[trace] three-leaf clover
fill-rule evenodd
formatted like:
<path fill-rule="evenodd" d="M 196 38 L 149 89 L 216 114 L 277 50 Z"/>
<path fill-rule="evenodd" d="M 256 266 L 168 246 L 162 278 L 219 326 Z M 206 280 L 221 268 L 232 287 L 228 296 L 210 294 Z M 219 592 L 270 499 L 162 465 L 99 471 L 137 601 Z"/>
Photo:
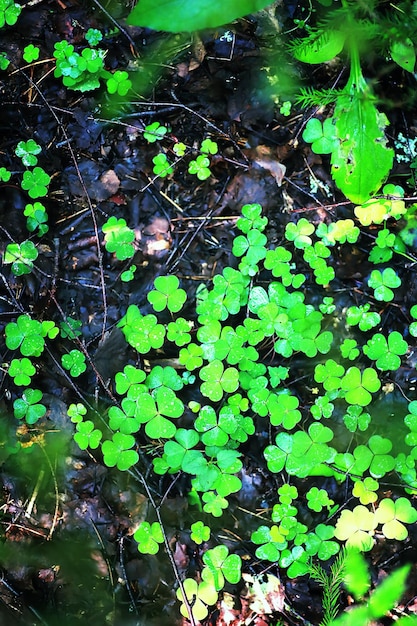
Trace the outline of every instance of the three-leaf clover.
<path fill-rule="evenodd" d="M 162 139 L 167 132 L 168 128 L 164 126 L 157 122 L 153 122 L 145 127 L 145 131 L 143 135 L 146 140 L 150 143 L 153 143 Z"/>
<path fill-rule="evenodd" d="M 12 359 L 9 367 L 8 374 L 14 379 L 14 383 L 18 386 L 29 386 L 31 382 L 31 377 L 35 374 L 36 370 L 29 358 L 25 357 L 21 359 Z"/>
<path fill-rule="evenodd" d="M 149 522 L 143 521 L 136 530 L 133 536 L 138 545 L 138 551 L 143 554 L 156 554 L 159 550 L 159 544 L 163 544 L 164 539 L 161 527 L 158 521 L 151 524 Z"/>
<path fill-rule="evenodd" d="M 203 581 L 199 583 L 192 578 L 186 578 L 183 582 L 183 589 L 179 588 L 176 593 L 177 597 L 182 603 L 180 609 L 181 615 L 189 619 L 191 618 L 184 600 L 183 590 L 186 597 L 193 617 L 195 621 L 202 621 L 208 614 L 208 610 L 207 606 L 215 604 L 218 598 L 218 594 L 212 581 Z"/>
<path fill-rule="evenodd" d="M 107 80 L 107 91 L 111 94 L 116 94 L 116 93 L 120 96 L 124 96 L 128 93 L 132 86 L 132 82 L 129 78 L 128 72 L 119 70 L 116 70 L 114 74 Z"/>
<path fill-rule="evenodd" d="M 210 538 L 211 531 L 209 526 L 204 525 L 203 521 L 196 521 L 191 526 L 191 539 L 200 546 L 203 542 L 207 542 Z"/>
<path fill-rule="evenodd" d="M 32 198 L 36 198 L 46 196 L 48 192 L 48 186 L 51 179 L 44 169 L 36 165 L 32 171 L 27 170 L 23 174 L 23 178 L 21 182 L 21 187 L 28 192 L 28 195 Z"/>
<path fill-rule="evenodd" d="M 86 371 L 86 358 L 84 354 L 80 351 L 76 349 L 72 349 L 68 354 L 62 355 L 61 360 L 62 364 L 64 368 L 70 371 L 71 376 L 77 377 Z"/>
<path fill-rule="evenodd" d="M 378 520 L 375 514 L 370 511 L 363 505 L 358 505 L 353 510 L 345 509 L 342 512 L 336 524 L 335 531 L 335 537 L 342 541 L 346 541 L 346 546 L 355 548 L 361 551 L 367 551 L 371 550 L 375 542 L 374 537 L 374 531 L 378 524 Z"/>
<path fill-rule="evenodd" d="M 293 241 L 295 248 L 303 249 L 307 247 L 312 245 L 312 240 L 310 236 L 314 231 L 315 229 L 314 225 L 305 218 L 301 218 L 297 223 L 290 222 L 286 225 L 285 232 L 285 236 L 288 241 Z"/>
<path fill-rule="evenodd" d="M 352 366 L 346 372 L 341 381 L 341 386 L 345 393 L 345 400 L 350 404 L 364 406 L 368 405 L 372 399 L 371 393 L 374 393 L 380 389 L 381 383 L 375 370 L 371 368 L 366 368 L 361 372 L 358 367 Z"/>
<path fill-rule="evenodd" d="M 328 494 L 325 489 L 319 489 L 314 486 L 306 493 L 307 502 L 307 506 L 312 510 L 320 513 L 325 506 L 328 510 L 334 503 L 334 501 L 330 499 Z"/>
<path fill-rule="evenodd" d="M 39 419 L 45 415 L 47 410 L 44 405 L 39 403 L 43 396 L 41 390 L 28 388 L 23 392 L 22 397 L 17 399 L 13 402 L 14 414 L 17 419 L 21 419 L 25 418 L 26 422 L 31 425 L 36 423 Z"/>
<path fill-rule="evenodd" d="M 402 540 L 406 539 L 408 535 L 408 531 L 404 524 L 405 523 L 411 524 L 417 521 L 417 511 L 412 506 L 409 499 L 405 497 L 400 497 L 394 501 L 390 498 L 385 498 L 381 500 L 375 514 L 376 518 L 382 525 L 382 531 L 387 539 L 393 539 Z"/>
<path fill-rule="evenodd" d="M 182 289 L 179 288 L 179 279 L 173 275 L 168 276 L 159 276 L 154 279 L 154 289 L 148 293 L 147 297 L 154 310 L 158 312 L 162 311 L 166 308 L 173 313 L 177 313 L 181 309 L 187 298 L 186 292 Z"/>
<path fill-rule="evenodd" d="M 225 579 L 232 584 L 238 583 L 241 577 L 241 558 L 236 554 L 229 554 L 228 547 L 222 544 L 207 551 L 203 556 L 203 561 L 210 571 L 213 577 L 215 587 L 217 591 L 222 589 L 225 583 Z M 203 580 L 204 578 L 204 569 L 203 571 Z"/>
<path fill-rule="evenodd" d="M 173 173 L 173 168 L 170 164 L 166 155 L 166 154 L 161 152 L 152 158 L 154 164 L 153 169 L 154 174 L 163 178 Z"/>
<path fill-rule="evenodd" d="M 401 334 L 397 331 L 392 331 L 388 336 L 388 340 L 380 333 L 375 334 L 367 343 L 363 348 L 363 352 L 372 360 L 376 361 L 375 366 L 381 370 L 397 370 L 401 364 L 401 359 L 399 355 L 404 355 L 408 349 L 408 343 L 403 339 Z"/>
<path fill-rule="evenodd" d="M 214 403 L 222 399 L 224 392 L 228 393 L 232 393 L 236 391 L 239 385 L 239 374 L 237 369 L 233 367 L 224 368 L 222 361 L 215 359 L 206 366 L 202 367 L 199 373 L 200 377 L 203 382 L 200 389 L 201 393 L 205 396 L 210 398 Z"/>
<path fill-rule="evenodd" d="M 374 297 L 379 301 L 390 302 L 394 297 L 394 292 L 391 290 L 398 287 L 401 285 L 401 280 L 392 267 L 387 267 L 382 272 L 379 270 L 373 270 L 368 280 L 368 285 L 374 289 Z"/>
<path fill-rule="evenodd" d="M 28 167 L 31 167 L 36 165 L 38 161 L 37 156 L 35 156 L 41 152 L 41 147 L 34 139 L 30 139 L 26 141 L 20 141 L 17 145 L 15 149 L 15 154 L 21 159 L 23 164 Z M 38 50 L 38 56 L 39 54 L 39 48 Z M 24 59 L 29 62 L 28 59 Z"/>
<path fill-rule="evenodd" d="M 311 147 L 312 151 L 317 154 L 331 154 L 337 147 L 340 141 L 337 137 L 336 132 L 335 120 L 331 117 L 324 120 L 323 124 L 318 118 L 311 118 L 307 123 L 302 135 L 304 141 L 312 144 Z"/>
<path fill-rule="evenodd" d="M 96 449 L 99 445 L 102 438 L 102 433 L 99 429 L 95 429 L 94 424 L 91 420 L 85 420 L 77 423 L 77 431 L 74 435 L 74 440 L 82 450 L 86 450 L 88 447 L 92 449 Z"/>
<path fill-rule="evenodd" d="M 105 234 L 105 247 L 108 252 L 116 254 L 117 259 L 121 260 L 125 260 L 133 257 L 135 251 L 133 243 L 135 239 L 135 232 L 127 226 L 126 221 L 122 218 L 116 218 L 115 216 L 111 216 L 103 226 L 102 229 Z"/>
<path fill-rule="evenodd" d="M 40 51 L 39 47 L 32 45 L 34 44 L 30 44 L 26 46 L 25 47 L 23 53 L 23 59 L 28 63 L 38 60 L 40 52 Z M 33 163 L 32 163 L 28 165 L 33 165 Z"/>
<path fill-rule="evenodd" d="M 127 470 L 138 462 L 139 457 L 136 451 L 131 449 L 135 444 L 135 440 L 132 435 L 116 432 L 113 435 L 111 440 L 106 440 L 101 446 L 104 458 L 104 462 L 106 466 L 111 467 L 117 466 L 118 469 L 122 471 Z"/>
<path fill-rule="evenodd" d="M 197 176 L 198 179 L 202 181 L 210 177 L 211 173 L 210 168 L 210 159 L 206 156 L 202 154 L 198 156 L 195 160 L 191 160 L 188 167 L 188 172 Z"/>
<path fill-rule="evenodd" d="M 4 255 L 3 262 L 5 264 L 11 264 L 12 271 L 15 276 L 19 276 L 29 274 L 33 268 L 33 262 L 38 256 L 38 250 L 32 241 L 27 240 L 21 243 L 11 243 L 7 245 Z"/>

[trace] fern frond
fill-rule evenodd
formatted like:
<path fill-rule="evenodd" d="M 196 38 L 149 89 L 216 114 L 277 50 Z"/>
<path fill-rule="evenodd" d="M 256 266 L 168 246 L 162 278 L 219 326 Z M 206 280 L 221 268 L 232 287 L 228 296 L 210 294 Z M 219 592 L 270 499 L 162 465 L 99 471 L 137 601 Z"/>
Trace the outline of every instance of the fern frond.
<path fill-rule="evenodd" d="M 319 626 L 329 626 L 336 618 L 339 612 L 338 605 L 341 592 L 341 587 L 344 577 L 344 571 L 346 559 L 346 551 L 342 549 L 331 567 L 329 572 L 326 572 L 322 566 L 314 563 L 310 561 L 309 568 L 309 575 L 323 587 L 323 599 L 322 603 L 323 609 L 323 618 Z"/>
<path fill-rule="evenodd" d="M 341 90 L 331 89 L 317 90 L 313 88 L 309 87 L 307 88 L 301 88 L 300 93 L 296 98 L 296 103 L 300 105 L 304 108 L 307 108 L 317 106 L 327 106 L 335 102 L 340 94 L 341 94 Z"/>

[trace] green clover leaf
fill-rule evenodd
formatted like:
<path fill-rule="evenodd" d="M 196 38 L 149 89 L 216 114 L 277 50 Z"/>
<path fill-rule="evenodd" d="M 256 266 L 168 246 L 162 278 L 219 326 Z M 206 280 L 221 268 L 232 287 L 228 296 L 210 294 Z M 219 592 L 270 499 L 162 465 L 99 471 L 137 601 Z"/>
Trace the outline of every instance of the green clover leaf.
<path fill-rule="evenodd" d="M 36 370 L 32 363 L 30 359 L 25 357 L 21 359 L 12 359 L 8 370 L 8 374 L 14 379 L 14 383 L 18 386 L 29 386 L 31 383 L 31 378 L 36 372 Z"/>
<path fill-rule="evenodd" d="M 387 267 L 382 272 L 378 270 L 373 270 L 368 280 L 368 285 L 374 289 L 374 296 L 376 300 L 388 302 L 394 299 L 394 293 L 392 289 L 401 286 L 401 280 L 396 273 L 391 267 Z"/>
<path fill-rule="evenodd" d="M 361 551 L 367 551 L 371 550 L 375 542 L 374 537 L 374 531 L 378 524 L 378 521 L 375 514 L 370 511 L 363 505 L 358 505 L 352 510 L 344 509 L 336 523 L 335 532 L 334 536 L 341 541 L 346 541 L 346 546 L 357 549 Z"/>
<path fill-rule="evenodd" d="M 210 166 L 210 160 L 207 156 L 203 155 L 199 155 L 195 160 L 191 160 L 188 167 L 188 172 L 191 174 L 196 175 L 199 180 L 203 181 L 210 177 L 211 173 Z"/>
<path fill-rule="evenodd" d="M 387 539 L 396 539 L 400 541 L 406 539 L 408 535 L 408 531 L 404 524 L 405 523 L 411 524 L 417 521 L 417 511 L 412 506 L 409 499 L 405 497 L 400 497 L 394 501 L 390 498 L 385 498 L 381 500 L 375 514 L 376 518 L 382 525 L 382 531 Z"/>
<path fill-rule="evenodd" d="M 334 503 L 334 501 L 330 499 L 326 490 L 324 489 L 318 489 L 317 487 L 313 487 L 306 493 L 307 501 L 307 506 L 312 510 L 320 513 L 325 506 L 329 510 Z"/>
<path fill-rule="evenodd" d="M 20 186 L 29 193 L 27 194 L 32 198 L 36 198 L 46 196 L 48 192 L 48 186 L 50 183 L 51 178 L 42 167 L 36 166 L 32 171 L 26 170 L 23 174 L 23 178 Z"/>
<path fill-rule="evenodd" d="M 331 117 L 325 119 L 324 124 L 318 118 L 311 118 L 307 123 L 302 135 L 303 140 L 312 144 L 311 147 L 312 151 L 317 154 L 331 154 L 337 147 L 339 143 L 339 140 L 336 135 L 335 120 Z"/>
<path fill-rule="evenodd" d="M 372 397 L 371 393 L 374 393 L 380 389 L 381 383 L 375 370 L 371 368 L 365 368 L 362 372 L 356 366 L 352 366 L 347 371 L 343 377 L 340 385 L 345 392 L 345 400 L 350 404 L 356 404 L 362 406 L 366 406 L 372 401 Z"/>
<path fill-rule="evenodd" d="M 62 355 L 61 360 L 62 364 L 64 368 L 70 371 L 71 376 L 77 377 L 86 371 L 87 367 L 85 362 L 86 358 L 84 354 L 79 350 L 73 349 L 68 354 Z"/>
<path fill-rule="evenodd" d="M 20 141 L 17 145 L 15 149 L 15 154 L 21 159 L 23 164 L 27 167 L 32 167 L 37 164 L 38 160 L 36 155 L 40 153 L 42 149 L 40 145 L 36 143 L 32 138 L 27 141 Z M 24 57 L 27 62 L 30 62 L 37 59 L 37 57 L 33 59 L 29 57 L 34 47 L 31 43 L 27 48 L 31 50 L 27 59 Z M 39 50 L 40 49 L 36 48 L 38 55 L 39 57 Z"/>
<path fill-rule="evenodd" d="M 202 581 L 201 583 L 197 583 L 194 579 L 186 578 L 183 582 L 183 587 L 194 621 L 200 621 L 205 619 L 208 614 L 208 610 L 207 606 L 213 605 L 217 602 L 218 594 L 212 582 L 213 581 Z M 189 614 L 188 609 L 184 601 L 183 589 L 179 588 L 176 593 L 178 600 L 182 603 L 180 609 L 181 615 L 188 619 L 192 618 Z"/>
<path fill-rule="evenodd" d="M 112 215 L 102 227 L 102 230 L 105 235 L 105 246 L 107 251 L 111 253 L 115 253 L 118 260 L 125 260 L 133 257 L 135 251 L 133 243 L 135 239 L 135 234 L 133 230 L 127 227 L 126 220 L 121 218 L 119 219 Z"/>
<path fill-rule="evenodd" d="M 149 554 L 153 555 L 158 553 L 160 544 L 164 543 L 164 538 L 160 524 L 157 522 L 150 523 L 143 520 L 133 535 L 133 536 L 138 545 L 138 551 L 143 554 Z"/>
<path fill-rule="evenodd" d="M 221 544 L 207 551 L 203 556 L 203 561 L 210 571 L 213 577 L 214 584 L 217 591 L 221 590 L 224 586 L 226 580 L 232 584 L 237 584 L 241 577 L 241 558 L 236 554 L 231 554 L 230 556 L 227 546 Z M 203 571 L 202 577 L 204 581 L 204 569 Z"/>
<path fill-rule="evenodd" d="M 38 250 L 32 241 L 27 240 L 21 243 L 22 244 L 14 243 L 8 244 L 5 251 L 3 261 L 4 264 L 11 264 L 12 271 L 15 276 L 19 276 L 29 274 L 33 268 L 33 262 L 38 256 Z"/>
<path fill-rule="evenodd" d="M 365 505 L 370 504 L 377 501 L 378 497 L 377 493 L 375 493 L 379 488 L 379 484 L 374 478 L 370 477 L 366 477 L 363 481 L 357 480 L 354 485 L 352 492 L 352 495 L 360 500 L 361 504 Z"/>
<path fill-rule="evenodd" d="M 228 393 L 232 393 L 236 391 L 239 385 L 239 374 L 237 368 L 231 367 L 225 369 L 223 364 L 220 360 L 216 359 L 206 366 L 202 367 L 199 373 L 200 378 L 203 382 L 200 389 L 201 393 L 206 397 L 208 397 L 214 402 L 220 401 L 222 399 L 224 392 Z"/>
<path fill-rule="evenodd" d="M 202 521 L 195 521 L 191 526 L 191 539 L 198 545 L 203 543 L 209 541 L 211 532 L 210 527 L 206 526 Z"/>
<path fill-rule="evenodd" d="M 98 448 L 102 438 L 102 432 L 94 427 L 94 423 L 89 420 L 85 420 L 87 421 L 77 423 L 77 431 L 74 435 L 74 440 L 82 450 L 86 450 L 88 447 L 92 449 Z"/>
<path fill-rule="evenodd" d="M 145 127 L 145 131 L 143 135 L 146 140 L 150 143 L 155 143 L 153 142 L 160 141 L 164 137 L 167 132 L 167 127 L 163 126 L 158 122 L 153 122 Z"/>
<path fill-rule="evenodd" d="M 397 331 L 392 331 L 388 336 L 388 340 L 380 333 L 375 334 L 367 343 L 363 348 L 363 352 L 370 359 L 376 361 L 375 365 L 379 369 L 384 371 L 389 370 L 397 370 L 401 364 L 401 360 L 399 355 L 404 355 L 408 349 L 408 343 L 403 339 L 401 334 Z"/>
<path fill-rule="evenodd" d="M 38 420 L 46 414 L 46 407 L 42 404 L 39 403 L 43 396 L 41 390 L 28 388 L 23 392 L 22 397 L 13 401 L 14 414 L 17 419 L 21 419 L 25 418 L 27 424 L 31 425 L 35 424 Z"/>
<path fill-rule="evenodd" d="M 155 311 L 160 312 L 166 308 L 173 313 L 177 313 L 181 309 L 187 298 L 186 292 L 182 289 L 179 288 L 179 279 L 173 275 L 168 276 L 159 276 L 154 279 L 154 289 L 147 294 L 147 299 L 152 305 Z"/>
<path fill-rule="evenodd" d="M 131 435 L 118 432 L 113 434 L 112 439 L 103 442 L 101 446 L 104 458 L 104 462 L 106 466 L 111 467 L 117 466 L 118 470 L 125 471 L 137 463 L 139 459 L 139 455 L 136 451 L 131 449 L 135 444 L 135 438 Z"/>
<path fill-rule="evenodd" d="M 288 241 L 292 241 L 295 247 L 299 249 L 304 249 L 307 247 L 312 245 L 312 240 L 310 236 L 314 231 L 315 229 L 314 225 L 305 218 L 301 218 L 297 223 L 291 222 L 286 225 L 285 232 L 285 237 Z"/>

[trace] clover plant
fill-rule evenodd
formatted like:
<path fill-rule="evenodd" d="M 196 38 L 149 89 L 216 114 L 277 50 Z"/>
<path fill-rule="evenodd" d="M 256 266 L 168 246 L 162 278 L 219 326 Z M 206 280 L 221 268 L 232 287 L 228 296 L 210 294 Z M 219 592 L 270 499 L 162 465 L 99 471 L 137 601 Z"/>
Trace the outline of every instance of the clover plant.
<path fill-rule="evenodd" d="M 3 28 L 6 24 L 10 26 L 14 25 L 17 21 L 22 9 L 22 6 L 12 0 L 0 0 L 0 28 Z"/>
<path fill-rule="evenodd" d="M 25 166 L 29 167 L 37 165 L 38 161 L 37 155 L 41 152 L 42 149 L 40 145 L 32 139 L 27 140 L 29 141 L 20 141 L 17 145 L 15 149 L 15 154 L 20 158 Z"/>
<path fill-rule="evenodd" d="M 397 371 L 409 350 L 405 337 L 385 324 L 386 310 L 376 311 L 364 294 L 340 307 L 337 290 L 333 290 L 334 272 L 323 278 L 335 252 L 357 242 L 357 234 L 348 219 L 317 227 L 306 221 L 290 222 L 285 231 L 286 245 L 267 246 L 267 220 L 258 204 L 244 205 L 232 246 L 237 267 L 227 267 L 196 291 L 195 316 L 189 320 L 187 294 L 176 275 L 158 275 L 146 298 L 154 312 L 145 314 L 138 305 L 129 305 L 118 326 L 137 357 L 115 375 L 111 390 L 116 395 L 99 419 L 81 403 L 69 406 L 68 415 L 75 425 L 74 440 L 82 450 L 100 451 L 105 466 L 135 473 L 140 455 L 151 453 L 149 468 L 155 477 L 182 474 L 187 478 L 189 506 L 207 516 L 188 530 L 201 553 L 199 579 L 186 578 L 177 592 L 182 615 L 202 620 L 228 583 L 237 584 L 241 577 L 241 560 L 228 545 L 211 545 L 214 533 L 208 518 L 222 516 L 242 489 L 247 448 L 261 431 L 269 432 L 269 439 L 261 438 L 266 469 L 278 477 L 269 511 L 247 536 L 254 545 L 257 558 L 277 564 L 291 577 L 310 574 L 312 565 L 334 558 L 345 545 L 369 552 L 382 537 L 402 541 L 417 518 L 407 494 L 417 488 L 417 402 L 410 402 L 400 419 L 403 427 L 398 442 L 379 432 L 375 401 L 388 392 L 386 372 Z M 32 424 L 46 414 L 41 391 L 29 387 L 37 369 L 35 361 L 49 344 L 53 350 L 59 329 L 52 321 L 39 322 L 26 313 L 5 325 L 6 347 L 14 353 L 7 372 L 20 395 L 14 401 L 15 416 Z M 79 320 L 70 317 L 60 323 L 61 338 L 70 344 L 60 353 L 60 361 L 73 377 L 86 371 L 85 357 L 75 344 L 81 331 Z M 106 249 L 122 260 L 132 258 L 134 234 L 123 219 L 110 217 L 103 227 Z M 166 539 L 159 521 L 143 520 L 134 535 L 141 553 L 155 554 Z M 369 279 L 371 288 L 394 288 L 400 279 L 393 268 L 385 268 Z M 312 484 L 307 481 L 320 476 L 342 484 L 349 496 L 343 508 L 324 484 Z M 383 482 L 395 475 L 400 494 L 393 496 L 384 490 Z M 166 364 L 155 363 L 163 349 L 167 351 Z M 416 307 L 410 307 L 410 320 L 417 319 Z M 299 362 L 306 383 L 299 384 Z M 216 148 L 206 141 L 207 155 Z M 148 131 L 158 133 L 159 125 Z M 393 305 L 385 299 L 387 309 Z"/>
<path fill-rule="evenodd" d="M 122 261 L 133 257 L 135 251 L 134 246 L 135 235 L 134 231 L 127 226 L 126 221 L 122 218 L 117 219 L 116 217 L 111 216 L 102 227 L 102 230 L 106 237 L 104 237 L 106 250 L 111 253 L 115 253 L 117 259 Z"/>
<path fill-rule="evenodd" d="M 159 544 L 163 543 L 164 540 L 160 524 L 154 521 L 151 525 L 149 522 L 143 521 L 135 532 L 133 536 L 138 544 L 138 552 L 145 554 L 156 554 L 159 549 Z"/>
<path fill-rule="evenodd" d="M 30 274 L 33 268 L 33 262 L 38 258 L 38 251 L 34 243 L 30 240 L 26 240 L 21 243 L 11 243 L 7 245 L 3 259 L 4 264 L 11 264 L 12 273 L 16 276 L 20 276 Z"/>
<path fill-rule="evenodd" d="M 28 388 L 23 392 L 22 397 L 13 401 L 14 414 L 17 419 L 22 419 L 24 418 L 28 425 L 32 425 L 45 415 L 47 410 L 45 405 L 41 404 L 39 400 L 42 400 L 43 395 L 41 391 L 37 389 Z"/>

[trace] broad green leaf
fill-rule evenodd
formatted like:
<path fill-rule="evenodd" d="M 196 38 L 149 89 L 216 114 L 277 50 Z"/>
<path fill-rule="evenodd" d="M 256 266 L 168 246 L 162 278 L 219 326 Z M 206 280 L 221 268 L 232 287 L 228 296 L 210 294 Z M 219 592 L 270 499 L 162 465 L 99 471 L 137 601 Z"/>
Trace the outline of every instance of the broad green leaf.
<path fill-rule="evenodd" d="M 127 19 L 129 24 L 170 32 L 192 32 L 200 29 L 213 28 L 226 24 L 236 19 L 258 11 L 270 4 L 270 0 L 224 0 L 220 2 L 212 2 L 212 0 L 160 0 L 156 2 L 152 0 L 140 0 Z"/>
<path fill-rule="evenodd" d="M 390 50 L 392 58 L 399 66 L 407 71 L 411 72 L 415 71 L 414 70 L 416 59 L 416 54 L 413 43 L 410 38 L 405 38 L 404 40 L 398 41 L 394 41 L 391 45 Z"/>
<path fill-rule="evenodd" d="M 351 77 L 344 91 L 344 95 L 340 96 L 334 112 L 334 117 L 336 121 L 336 134 L 340 141 L 337 148 L 332 154 L 331 162 L 332 166 L 332 177 L 339 188 L 351 201 L 360 204 L 364 202 L 377 192 L 386 178 L 393 164 L 394 151 L 386 146 L 385 128 L 388 124 L 387 117 L 376 108 L 372 94 L 365 82 L 359 68 L 356 68 L 356 76 L 351 71 Z"/>

